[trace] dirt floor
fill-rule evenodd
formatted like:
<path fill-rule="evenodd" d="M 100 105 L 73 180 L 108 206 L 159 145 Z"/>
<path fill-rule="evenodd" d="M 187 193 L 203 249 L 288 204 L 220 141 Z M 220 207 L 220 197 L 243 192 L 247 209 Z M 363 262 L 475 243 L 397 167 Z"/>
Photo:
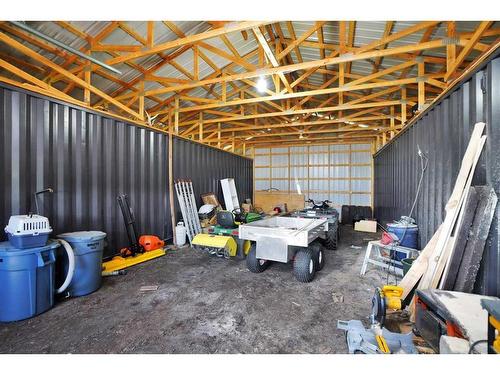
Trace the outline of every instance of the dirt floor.
<path fill-rule="evenodd" d="M 343 226 L 340 246 L 336 252 L 326 251 L 326 266 L 309 285 L 300 283 L 293 277 L 290 264 L 274 264 L 262 274 L 253 274 L 246 270 L 245 261 L 218 259 L 188 248 L 172 251 L 162 258 L 131 268 L 126 276 L 107 277 L 99 290 L 88 296 L 64 300 L 46 313 L 24 321 L 0 325 L 0 353 L 347 353 L 344 332 L 336 328 L 337 320 L 359 319 L 367 324 L 374 287 L 385 283 L 386 273 L 372 267 L 364 277 L 359 276 L 367 240 L 379 235 L 353 232 L 351 227 Z M 140 292 L 140 286 L 159 285 L 156 291 Z"/>

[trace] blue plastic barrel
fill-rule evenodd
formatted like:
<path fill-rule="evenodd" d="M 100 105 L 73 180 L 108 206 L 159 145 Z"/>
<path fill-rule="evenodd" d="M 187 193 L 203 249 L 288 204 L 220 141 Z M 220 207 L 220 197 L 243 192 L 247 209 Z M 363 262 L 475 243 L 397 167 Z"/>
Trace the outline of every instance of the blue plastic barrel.
<path fill-rule="evenodd" d="M 102 260 L 104 244 L 106 233 L 98 231 L 82 231 L 60 234 L 57 237 L 66 241 L 70 244 L 73 249 L 75 257 L 75 266 L 74 275 L 71 282 L 66 291 L 72 296 L 82 296 L 92 293 L 100 287 L 102 279 Z M 63 274 L 66 274 L 68 266 L 66 257 L 63 257 Z"/>
<path fill-rule="evenodd" d="M 392 233 L 396 235 L 400 241 L 400 245 L 404 247 L 410 248 L 417 249 L 418 243 L 418 226 L 414 224 L 391 223 L 387 225 L 388 232 Z M 396 252 L 396 259 L 400 260 L 406 258 L 405 254 L 400 252 Z"/>
<path fill-rule="evenodd" d="M 54 303 L 55 284 L 54 273 L 55 251 L 60 246 L 58 242 L 49 240 L 46 246 L 26 249 L 16 249 L 8 242 L 0 242 L 0 322 L 7 322 L 25 319 L 42 313 L 50 309 Z"/>

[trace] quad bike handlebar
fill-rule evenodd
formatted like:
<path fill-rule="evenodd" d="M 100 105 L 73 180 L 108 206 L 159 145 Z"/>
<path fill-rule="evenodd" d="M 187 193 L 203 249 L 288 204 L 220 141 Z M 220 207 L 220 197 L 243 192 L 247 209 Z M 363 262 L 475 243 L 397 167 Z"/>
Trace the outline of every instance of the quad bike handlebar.
<path fill-rule="evenodd" d="M 330 208 L 329 203 L 333 203 L 329 200 L 324 200 L 319 204 L 317 204 L 313 199 L 309 199 L 306 201 L 312 204 L 312 209 L 326 209 Z"/>

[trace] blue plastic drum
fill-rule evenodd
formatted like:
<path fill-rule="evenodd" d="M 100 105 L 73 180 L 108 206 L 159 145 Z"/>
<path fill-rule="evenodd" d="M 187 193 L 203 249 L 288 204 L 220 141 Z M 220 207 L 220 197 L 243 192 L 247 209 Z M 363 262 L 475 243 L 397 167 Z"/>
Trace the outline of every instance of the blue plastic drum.
<path fill-rule="evenodd" d="M 0 322 L 6 322 L 15 321 L 29 318 L 49 310 L 54 305 L 55 283 L 54 272 L 55 252 L 59 246 L 58 242 L 49 240 L 46 246 L 26 249 L 16 249 L 8 242 L 0 242 Z"/>
<path fill-rule="evenodd" d="M 70 296 L 81 296 L 89 294 L 95 291 L 101 286 L 102 276 L 102 262 L 104 243 L 106 233 L 98 231 L 82 231 L 60 234 L 57 237 L 68 242 L 73 249 L 75 257 L 75 268 L 73 277 L 71 282 L 67 289 Z M 64 258 L 64 270 L 63 274 L 65 275 L 68 267 L 67 258 Z"/>
<path fill-rule="evenodd" d="M 418 226 L 414 224 L 391 223 L 387 224 L 387 228 L 388 232 L 395 234 L 398 238 L 401 246 L 414 249 L 417 249 L 418 245 Z M 400 252 L 396 252 L 396 259 L 399 260 L 406 258 L 405 254 Z"/>

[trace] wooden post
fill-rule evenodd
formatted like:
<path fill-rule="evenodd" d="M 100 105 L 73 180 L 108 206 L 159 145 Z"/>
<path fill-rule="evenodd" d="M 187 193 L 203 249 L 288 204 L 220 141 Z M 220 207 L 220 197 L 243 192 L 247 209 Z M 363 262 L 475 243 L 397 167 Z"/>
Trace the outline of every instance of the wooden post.
<path fill-rule="evenodd" d="M 84 75 L 84 79 L 87 85 L 91 86 L 91 73 L 92 67 L 90 63 L 85 67 Z M 85 89 L 84 87 L 84 102 L 88 105 L 90 106 L 91 102 L 91 94 L 90 90 L 86 87 Z"/>
<path fill-rule="evenodd" d="M 406 120 L 407 115 L 407 111 L 406 94 L 406 87 L 404 86 L 402 87 L 401 96 L 402 101 L 401 106 L 401 120 L 403 127 L 406 123 L 407 119 Z"/>
<path fill-rule="evenodd" d="M 339 87 L 342 88 L 345 82 L 345 65 L 346 64 L 343 63 L 339 64 Z M 341 105 L 344 103 L 344 96 L 343 92 L 339 92 L 338 95 L 338 104 Z M 339 111 L 338 115 L 339 119 L 343 117 L 343 111 Z"/>
<path fill-rule="evenodd" d="M 235 150 L 235 143 L 234 132 L 232 132 L 231 148 L 231 149 L 234 154 Z"/>
<path fill-rule="evenodd" d="M 192 51 L 193 49 L 193 80 L 197 81 L 198 79 L 199 81 L 199 59 L 198 48 L 197 46 L 193 46 Z"/>
<path fill-rule="evenodd" d="M 202 142 L 203 140 L 203 112 L 200 112 L 199 117 L 199 141 Z"/>
<path fill-rule="evenodd" d="M 140 119 L 144 121 L 145 120 L 144 105 L 144 80 L 142 80 L 140 84 L 140 86 L 139 91 L 140 89 L 139 96 L 139 107 L 138 112 L 140 116 Z"/>
<path fill-rule="evenodd" d="M 168 140 L 168 164 L 169 186 L 169 200 L 170 208 L 171 222 L 173 235 L 173 239 L 174 245 L 176 242 L 176 236 L 175 231 L 176 221 L 174 199 L 174 195 L 173 172 L 173 136 L 171 127 L 169 127 Z"/>
<path fill-rule="evenodd" d="M 217 147 L 220 148 L 221 148 L 221 123 L 218 123 L 218 127 L 217 140 L 218 140 Z"/>
<path fill-rule="evenodd" d="M 394 110 L 394 106 L 391 106 L 390 109 L 390 117 L 391 115 L 390 122 L 390 126 L 391 130 L 390 135 L 390 139 L 392 139 L 395 135 L 395 115 L 394 117 L 395 112 Z"/>
<path fill-rule="evenodd" d="M 424 80 L 425 70 L 425 64 L 423 61 L 418 63 L 418 110 L 421 111 L 423 110 L 425 103 L 425 84 Z"/>
<path fill-rule="evenodd" d="M 177 136 L 179 133 L 179 98 L 177 95 L 175 98 L 174 121 L 174 132 Z"/>
<path fill-rule="evenodd" d="M 221 98 L 223 102 L 226 102 L 227 98 L 227 82 L 225 81 L 224 80 L 221 84 L 221 89 L 222 93 Z M 223 77 L 225 74 L 225 72 L 222 72 Z"/>
<path fill-rule="evenodd" d="M 374 154 L 375 154 L 377 150 L 375 141 L 372 141 L 371 146 L 371 195 L 370 193 L 371 197 L 370 196 L 371 202 L 372 212 L 374 212 Z"/>
<path fill-rule="evenodd" d="M 168 131 L 171 132 L 172 132 L 172 125 L 173 127 L 172 118 L 172 109 L 173 108 L 169 107 L 168 112 Z"/>
<path fill-rule="evenodd" d="M 253 185 L 252 204 L 255 204 L 255 146 L 253 146 L 252 149 L 252 159 L 253 169 L 252 167 L 253 179 L 252 177 Z"/>
<path fill-rule="evenodd" d="M 382 134 L 382 143 L 383 147 L 387 142 L 387 138 L 385 130 Z"/>
<path fill-rule="evenodd" d="M 456 58 L 456 45 L 451 43 L 449 43 L 446 47 L 446 62 L 447 72 L 449 72 Z M 456 37 L 456 25 L 454 21 L 449 21 L 451 22 L 447 22 L 447 37 L 451 39 L 452 38 Z"/>

